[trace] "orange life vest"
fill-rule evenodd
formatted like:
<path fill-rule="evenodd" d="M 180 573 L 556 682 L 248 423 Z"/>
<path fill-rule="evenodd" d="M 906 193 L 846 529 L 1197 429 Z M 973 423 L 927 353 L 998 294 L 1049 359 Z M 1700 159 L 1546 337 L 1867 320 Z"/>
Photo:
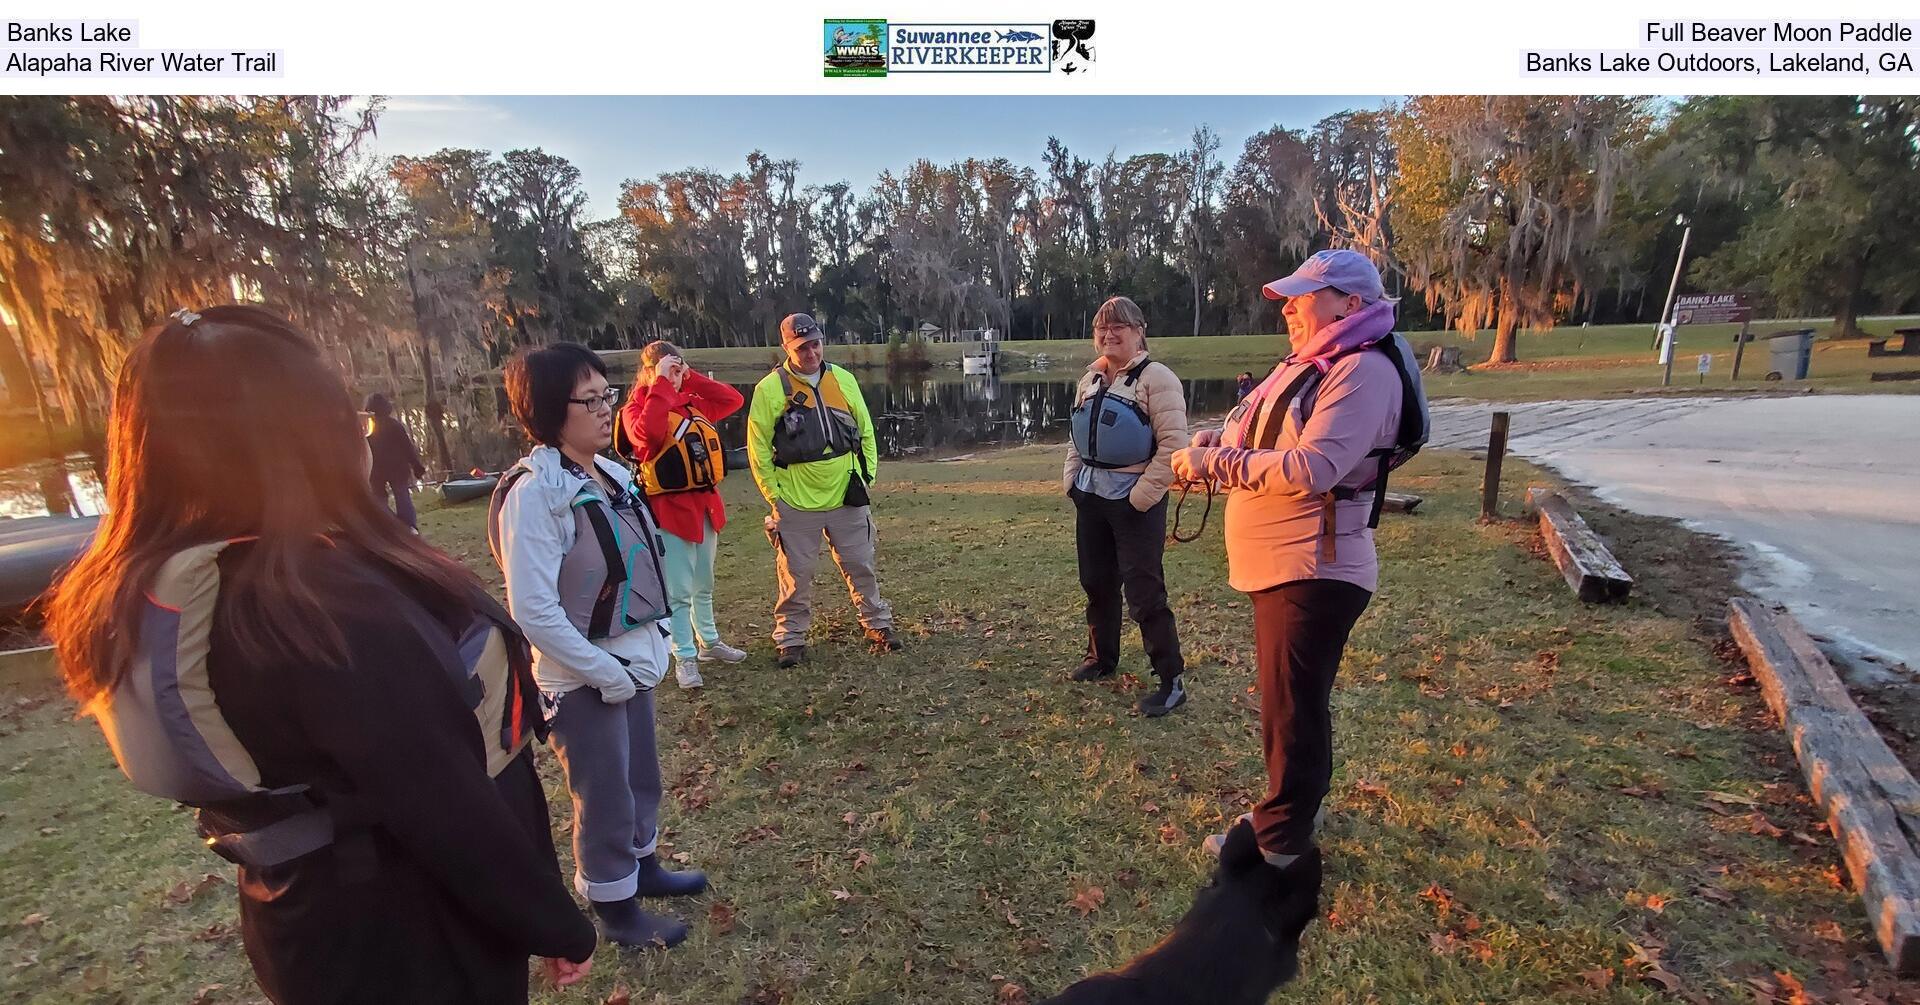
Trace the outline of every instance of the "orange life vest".
<path fill-rule="evenodd" d="M 707 419 L 695 412 L 668 411 L 668 425 L 673 431 L 665 445 L 653 456 L 635 465 L 642 490 L 649 496 L 678 492 L 717 488 L 725 474 L 724 449 L 717 430 Z"/>

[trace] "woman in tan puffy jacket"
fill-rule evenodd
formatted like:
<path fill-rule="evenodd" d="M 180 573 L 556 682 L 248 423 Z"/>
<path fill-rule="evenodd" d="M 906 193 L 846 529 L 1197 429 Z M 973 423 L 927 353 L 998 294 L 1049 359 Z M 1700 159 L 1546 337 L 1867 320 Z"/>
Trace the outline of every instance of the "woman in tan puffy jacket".
<path fill-rule="evenodd" d="M 1189 442 L 1183 387 L 1173 371 L 1148 357 L 1144 314 L 1130 298 L 1113 296 L 1098 309 L 1093 322 L 1093 344 L 1098 355 L 1078 384 L 1063 484 L 1076 506 L 1076 540 L 1080 581 L 1087 597 L 1088 644 L 1082 663 L 1070 676 L 1078 682 L 1110 677 L 1117 668 L 1123 593 L 1160 686 L 1138 704 L 1141 713 L 1152 718 L 1165 715 L 1187 700 L 1180 678 L 1184 667 L 1174 617 L 1168 603 L 1163 566 L 1168 488 L 1172 480 L 1171 456 Z"/>

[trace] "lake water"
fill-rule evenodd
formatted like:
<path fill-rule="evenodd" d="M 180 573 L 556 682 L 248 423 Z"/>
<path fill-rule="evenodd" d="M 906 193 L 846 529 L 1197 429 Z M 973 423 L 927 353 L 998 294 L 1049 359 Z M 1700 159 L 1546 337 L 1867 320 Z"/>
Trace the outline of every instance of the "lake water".
<path fill-rule="evenodd" d="M 882 458 L 936 456 L 975 449 L 1065 440 L 1078 367 L 1053 373 L 1020 373 L 1016 380 L 995 375 L 963 377 L 948 370 L 921 377 L 889 380 L 877 369 L 856 372 L 874 424 Z M 524 454 L 527 444 L 509 410 L 504 388 L 496 383 L 475 383 L 444 394 L 448 452 L 456 475 L 473 469 L 498 470 Z M 0 517 L 41 515 L 55 509 L 60 512 L 99 513 L 102 498 L 96 457 L 80 453 L 59 461 L 49 460 L 0 471 Z M 1232 380 L 1204 379 L 1185 381 L 1190 415 L 1209 415 L 1225 412 L 1234 402 L 1235 388 Z M 427 428 L 423 393 L 400 402 L 401 415 L 432 470 L 438 466 L 437 451 Z M 745 409 L 719 425 L 720 436 L 730 449 L 745 443 Z M 745 396 L 751 396 L 751 384 L 734 384 Z M 630 374 L 619 374 L 615 383 L 630 379 Z"/>

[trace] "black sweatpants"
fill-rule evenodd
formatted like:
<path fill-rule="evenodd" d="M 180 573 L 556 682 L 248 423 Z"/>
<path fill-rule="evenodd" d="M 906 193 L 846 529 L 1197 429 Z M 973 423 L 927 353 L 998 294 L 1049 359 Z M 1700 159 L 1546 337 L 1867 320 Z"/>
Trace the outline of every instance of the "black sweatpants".
<path fill-rule="evenodd" d="M 1089 630 L 1087 656 L 1105 668 L 1115 668 L 1119 654 L 1123 590 L 1128 613 L 1140 629 L 1145 650 L 1155 674 L 1165 682 L 1177 677 L 1184 670 L 1175 621 L 1168 603 L 1163 566 L 1167 503 L 1164 498 L 1145 512 L 1137 511 L 1127 499 L 1106 499 L 1092 493 L 1076 490 L 1076 541 L 1080 582 L 1087 596 L 1086 617 Z"/>
<path fill-rule="evenodd" d="M 1368 590 L 1340 580 L 1299 580 L 1252 594 L 1264 753 L 1269 777 L 1269 794 L 1253 811 L 1258 846 L 1279 854 L 1303 854 L 1312 844 L 1314 819 L 1330 787 L 1332 767 L 1331 688 L 1351 631 L 1373 596 Z"/>

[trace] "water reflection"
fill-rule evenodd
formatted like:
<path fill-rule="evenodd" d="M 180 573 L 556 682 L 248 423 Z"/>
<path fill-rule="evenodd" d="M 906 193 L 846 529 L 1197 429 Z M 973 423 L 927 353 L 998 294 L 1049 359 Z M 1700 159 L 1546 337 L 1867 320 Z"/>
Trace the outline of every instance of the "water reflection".
<path fill-rule="evenodd" d="M 888 381 L 875 371 L 860 373 L 862 392 L 874 421 L 878 448 L 883 458 L 908 457 L 976 447 L 1008 446 L 1065 438 L 1076 377 L 1064 374 L 1043 379 L 1004 380 L 996 375 L 962 377 L 955 375 Z M 509 410 L 503 387 L 494 385 L 468 388 L 447 398 L 445 410 L 448 451 L 453 471 L 463 474 L 471 469 L 498 470 L 524 454 L 528 446 Z M 1223 412 L 1233 405 L 1235 388 L 1231 379 L 1185 381 L 1190 414 L 1202 415 Z M 401 417 L 433 469 L 439 466 L 437 449 L 429 435 L 423 400 L 409 400 L 400 407 Z M 745 444 L 745 409 L 717 425 L 722 441 L 730 448 Z M 733 384 L 744 396 L 751 398 L 752 384 Z"/>
<path fill-rule="evenodd" d="M 43 460 L 0 470 L 0 518 L 41 516 L 52 514 L 79 516 L 99 515 L 104 510 L 104 487 L 98 474 L 105 466 L 98 453 L 75 453 L 65 457 Z"/>
<path fill-rule="evenodd" d="M 1022 374 L 1020 379 L 942 373 L 937 376 L 889 380 L 877 369 L 856 372 L 874 424 L 881 456 L 897 458 L 1065 438 L 1077 373 Z M 475 380 L 443 393 L 447 461 L 456 477 L 472 469 L 499 470 L 525 453 L 528 445 L 511 413 L 504 388 L 496 379 Z M 51 512 L 93 516 L 103 511 L 103 489 L 97 473 L 105 468 L 98 455 L 80 454 L 0 470 L 0 516 L 34 516 Z M 420 449 L 431 476 L 438 477 L 442 464 L 438 445 L 429 431 L 423 390 L 393 396 L 399 416 Z M 1231 379 L 1186 380 L 1189 414 L 1220 414 L 1233 406 L 1235 389 Z M 728 448 L 745 443 L 745 408 L 718 426 Z M 752 384 L 732 385 L 750 399 Z M 628 387 L 632 374 L 619 374 L 614 381 Z"/>

